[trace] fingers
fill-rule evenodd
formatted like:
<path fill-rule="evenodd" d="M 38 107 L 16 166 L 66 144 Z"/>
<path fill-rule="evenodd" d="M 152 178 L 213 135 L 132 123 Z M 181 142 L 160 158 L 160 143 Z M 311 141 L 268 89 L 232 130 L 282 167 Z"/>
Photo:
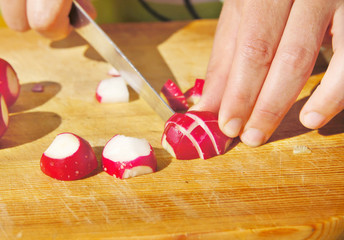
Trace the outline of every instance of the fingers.
<path fill-rule="evenodd" d="M 205 84 L 202 96 L 198 104 L 192 108 L 194 110 L 198 110 L 218 112 L 225 87 L 231 66 L 235 47 L 240 18 L 240 14 L 242 6 L 241 1 L 225 1 L 221 13 L 218 23 L 211 56 L 209 61 Z"/>
<path fill-rule="evenodd" d="M 266 142 L 294 102 L 311 73 L 324 35 L 328 26 L 332 15 L 333 3 L 316 0 L 305 0 L 303 1 L 295 1 L 292 7 L 284 32 L 268 74 L 249 120 L 244 129 L 241 139 L 244 143 L 250 146 L 258 146 Z"/>
<path fill-rule="evenodd" d="M 304 126 L 312 129 L 316 129 L 322 127 L 336 115 L 344 109 L 344 36 L 344 31 L 343 27 L 344 21 L 344 3 L 337 10 L 334 15 L 332 31 L 333 35 L 333 45 L 334 53 L 326 73 L 323 78 L 321 83 L 304 106 L 300 114 L 300 120 Z"/>
<path fill-rule="evenodd" d="M 241 130 L 249 118 L 261 88 L 268 72 L 288 17 L 292 1 L 274 1 L 254 0 L 252 1 L 245 1 L 237 38 L 235 53 L 224 94 L 222 100 L 219 115 L 219 123 L 220 127 L 225 134 L 231 137 L 237 137 Z"/>
<path fill-rule="evenodd" d="M 0 4 L 2 15 L 8 27 L 17 31 L 25 31 L 29 29 L 30 29 L 29 24 L 27 20 L 26 9 L 26 0 L 0 0 Z"/>

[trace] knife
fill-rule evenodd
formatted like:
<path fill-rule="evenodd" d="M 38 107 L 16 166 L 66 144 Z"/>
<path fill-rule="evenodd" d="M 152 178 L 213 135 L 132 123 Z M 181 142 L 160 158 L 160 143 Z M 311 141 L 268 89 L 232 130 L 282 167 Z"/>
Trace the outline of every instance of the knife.
<path fill-rule="evenodd" d="M 110 38 L 96 23 L 76 1 L 74 0 L 71 11 L 69 16 L 71 25 L 74 27 L 75 31 L 89 43 L 104 59 L 119 71 L 121 75 L 140 97 L 142 97 L 163 120 L 166 121 L 175 113 L 170 107 L 160 96 L 143 76 Z"/>

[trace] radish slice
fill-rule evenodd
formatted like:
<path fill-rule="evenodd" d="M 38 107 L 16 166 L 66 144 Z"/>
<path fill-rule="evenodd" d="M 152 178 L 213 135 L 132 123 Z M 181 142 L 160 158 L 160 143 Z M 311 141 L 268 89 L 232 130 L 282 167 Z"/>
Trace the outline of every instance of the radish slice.
<path fill-rule="evenodd" d="M 186 160 L 199 158 L 203 159 L 207 159 L 217 155 L 224 154 L 227 150 L 229 145 L 233 140 L 222 133 L 218 126 L 218 122 L 217 115 L 211 112 L 206 112 L 190 111 L 184 114 L 178 113 L 175 114 L 166 122 L 164 132 L 162 138 L 162 146 L 174 157 L 181 160 Z"/>
<path fill-rule="evenodd" d="M 8 107 L 12 106 L 15 102 L 19 96 L 20 90 L 20 86 L 18 78 L 16 73 L 12 66 L 6 61 L 5 60 L 0 58 L 0 92 L 3 96 Z"/>
<path fill-rule="evenodd" d="M 203 90 L 203 88 L 205 81 L 204 79 L 196 79 L 195 82 L 194 86 L 187 90 L 184 94 L 184 95 L 186 99 L 189 104 L 193 104 L 193 105 L 198 103 L 201 97 Z"/>
<path fill-rule="evenodd" d="M 108 75 L 112 76 L 113 77 L 120 77 L 121 76 L 119 72 L 116 68 L 112 67 L 114 68 L 112 68 L 108 71 Z"/>
<path fill-rule="evenodd" d="M 3 136 L 6 131 L 8 127 L 9 121 L 8 109 L 4 98 L 1 94 L 0 96 L 0 106 L 1 110 L 0 123 L 0 137 Z"/>
<path fill-rule="evenodd" d="M 56 137 L 51 144 L 43 154 L 41 158 L 41 170 L 47 175 L 53 178 L 60 180 L 75 180 L 80 179 L 85 177 L 91 173 L 98 167 L 98 163 L 94 152 L 92 148 L 88 142 L 82 138 L 74 134 L 66 132 L 68 133 L 62 133 L 56 136 Z"/>
<path fill-rule="evenodd" d="M 96 90 L 96 99 L 101 103 L 122 102 L 128 102 L 129 100 L 129 93 L 128 88 L 125 81 L 122 77 L 115 77 L 106 79 L 100 81 Z"/>
<path fill-rule="evenodd" d="M 169 79 L 163 86 L 161 90 L 161 93 L 164 95 L 170 106 L 174 111 L 185 111 L 189 108 L 188 104 L 184 95 L 180 89 L 174 82 Z"/>
<path fill-rule="evenodd" d="M 124 136 L 122 135 L 115 135 L 105 146 L 103 150 L 102 157 L 103 167 L 104 171 L 110 175 L 121 179 L 128 178 L 150 173 L 157 171 L 157 163 L 155 155 L 153 149 L 147 140 Z"/>

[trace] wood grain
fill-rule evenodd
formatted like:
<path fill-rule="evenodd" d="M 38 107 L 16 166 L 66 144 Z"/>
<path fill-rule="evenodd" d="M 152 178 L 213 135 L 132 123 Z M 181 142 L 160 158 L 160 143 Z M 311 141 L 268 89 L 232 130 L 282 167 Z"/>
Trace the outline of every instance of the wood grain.
<path fill-rule="evenodd" d="M 132 92 L 130 104 L 98 104 L 94 97 L 97 83 L 106 76 L 109 66 L 75 34 L 60 42 L 51 42 L 32 32 L 21 34 L 5 29 L 0 29 L 0 56 L 12 63 L 20 78 L 23 87 L 19 100 L 11 109 L 9 130 L 0 141 L 0 239 L 344 239 L 344 118 L 342 113 L 320 131 L 309 131 L 299 124 L 297 114 L 304 101 L 321 79 L 321 74 L 312 76 L 297 102 L 270 141 L 260 148 L 250 148 L 236 141 L 230 151 L 224 155 L 207 160 L 179 161 L 174 159 L 161 148 L 160 139 L 164 124 L 145 102 Z M 183 89 L 193 82 L 193 77 L 201 72 L 206 63 L 216 22 L 204 20 L 189 24 L 184 22 L 105 25 L 104 28 L 145 76 L 153 81 L 153 86 L 158 90 L 168 78 L 176 79 Z M 65 182 L 52 179 L 42 173 L 39 167 L 40 156 L 57 134 L 66 131 L 74 132 L 89 141 L 97 154 L 99 161 L 104 144 L 115 134 L 146 138 L 153 146 L 158 159 L 159 172 L 126 180 L 114 179 L 99 169 L 90 177 L 77 181 Z M 176 64 L 175 54 L 167 49 L 177 49 L 187 56 L 194 56 L 196 50 L 205 54 L 197 58 L 192 57 L 178 58 L 180 64 Z M 312 153 L 294 154 L 293 148 L 298 145 L 307 146 Z M 38 82 L 45 86 L 45 93 L 31 93 L 31 87 Z"/>

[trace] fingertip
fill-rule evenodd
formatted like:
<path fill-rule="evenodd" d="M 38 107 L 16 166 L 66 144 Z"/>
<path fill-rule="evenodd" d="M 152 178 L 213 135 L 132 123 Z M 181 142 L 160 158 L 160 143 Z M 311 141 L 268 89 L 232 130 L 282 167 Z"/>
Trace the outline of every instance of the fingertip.
<path fill-rule="evenodd" d="M 302 124 L 306 127 L 310 129 L 317 129 L 323 126 L 326 122 L 326 117 L 322 114 L 315 111 L 311 111 L 304 114 L 300 115 L 300 120 Z"/>
<path fill-rule="evenodd" d="M 241 130 L 243 125 L 243 120 L 240 118 L 233 118 L 228 121 L 229 120 L 220 120 L 219 122 L 219 126 L 222 132 L 229 137 L 234 138 L 238 136 L 239 136 Z"/>

